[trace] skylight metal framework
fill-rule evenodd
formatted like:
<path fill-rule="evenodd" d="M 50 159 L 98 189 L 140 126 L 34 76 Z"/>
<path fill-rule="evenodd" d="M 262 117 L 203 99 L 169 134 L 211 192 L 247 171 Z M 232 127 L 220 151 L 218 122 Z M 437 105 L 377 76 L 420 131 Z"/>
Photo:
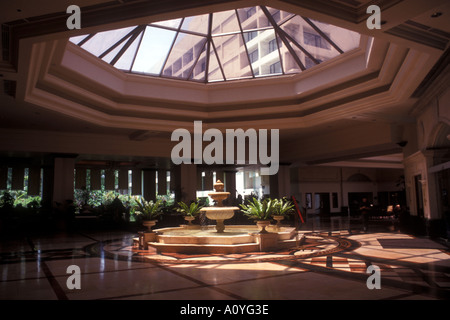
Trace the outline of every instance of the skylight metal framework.
<path fill-rule="evenodd" d="M 359 46 L 360 34 L 294 14 L 264 6 L 259 6 L 232 10 L 170 20 L 74 37 L 70 41 L 117 68 L 126 72 L 145 75 L 206 83 L 298 73 L 346 52 Z"/>

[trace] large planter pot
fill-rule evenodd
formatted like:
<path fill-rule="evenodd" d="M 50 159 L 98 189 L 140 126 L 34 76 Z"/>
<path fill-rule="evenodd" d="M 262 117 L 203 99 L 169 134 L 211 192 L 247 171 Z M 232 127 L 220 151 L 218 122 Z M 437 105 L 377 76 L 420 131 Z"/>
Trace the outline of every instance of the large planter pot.
<path fill-rule="evenodd" d="M 260 228 L 260 232 L 258 233 L 267 233 L 269 232 L 265 229 L 270 225 L 270 220 L 258 220 L 256 223 L 259 228 Z"/>
<path fill-rule="evenodd" d="M 146 228 L 147 226 L 148 232 L 151 232 L 151 228 L 156 225 L 157 220 L 144 220 L 143 223 L 143 224 Z"/>

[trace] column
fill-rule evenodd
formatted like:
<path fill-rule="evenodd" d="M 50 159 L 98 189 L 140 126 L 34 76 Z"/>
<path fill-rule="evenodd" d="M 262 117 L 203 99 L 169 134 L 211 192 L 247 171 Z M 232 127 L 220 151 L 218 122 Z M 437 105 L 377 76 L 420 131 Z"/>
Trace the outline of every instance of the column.
<path fill-rule="evenodd" d="M 7 185 L 8 167 L 6 166 L 0 166 L 0 190 L 2 190 L 7 189 Z"/>
<path fill-rule="evenodd" d="M 70 157 L 64 158 L 58 157 L 54 159 L 54 169 L 53 198 L 53 202 L 58 202 L 62 204 L 67 200 L 73 200 L 74 196 L 74 176 L 75 162 L 75 158 Z"/>
<path fill-rule="evenodd" d="M 157 199 L 156 198 L 156 171 L 151 169 L 143 169 L 143 195 L 144 199 L 148 201 Z"/>
<path fill-rule="evenodd" d="M 12 170 L 12 178 L 11 189 L 14 190 L 23 190 L 24 188 L 24 168 L 22 167 L 13 167 Z"/>
<path fill-rule="evenodd" d="M 158 195 L 166 195 L 167 193 L 167 175 L 166 170 L 158 170 Z"/>
<path fill-rule="evenodd" d="M 142 195 L 142 170 L 140 169 L 133 169 L 132 172 L 132 195 Z"/>
<path fill-rule="evenodd" d="M 106 169 L 105 172 L 105 190 L 110 191 L 116 190 L 115 189 L 115 171 L 111 169 Z"/>
<path fill-rule="evenodd" d="M 182 201 L 188 203 L 196 200 L 197 184 L 197 166 L 194 164 L 180 164 L 173 168 L 174 175 L 175 197 L 175 202 Z"/>
<path fill-rule="evenodd" d="M 29 168 L 28 183 L 28 195 L 32 196 L 36 196 L 40 194 L 41 171 L 41 168 L 37 166 L 34 166 Z"/>
<path fill-rule="evenodd" d="M 273 198 L 291 197 L 290 182 L 290 170 L 288 165 L 280 165 L 278 173 L 270 176 L 269 181 L 270 179 L 270 196 Z"/>
<path fill-rule="evenodd" d="M 54 181 L 54 166 L 50 165 L 44 165 L 43 167 L 42 188 L 42 201 L 43 205 L 47 208 L 52 206 L 53 202 L 52 201 L 53 197 Z"/>
<path fill-rule="evenodd" d="M 236 198 L 236 171 L 226 171 L 224 172 L 225 178 L 225 183 L 224 181 L 225 187 L 226 188 L 224 188 L 226 192 L 230 192 L 229 203 L 234 203 L 234 202 Z"/>
<path fill-rule="evenodd" d="M 90 190 L 101 190 L 101 170 L 96 168 L 94 169 L 90 169 Z"/>
<path fill-rule="evenodd" d="M 75 189 L 83 189 L 87 188 L 87 181 L 86 176 L 87 178 L 87 172 L 85 168 L 76 168 L 75 171 Z"/>
<path fill-rule="evenodd" d="M 180 169 L 181 197 L 181 201 L 188 203 L 196 200 L 196 182 L 197 166 L 194 164 L 180 164 Z"/>
<path fill-rule="evenodd" d="M 118 189 L 123 190 L 128 190 L 129 186 L 129 182 L 128 180 L 129 176 L 128 173 L 128 169 L 121 169 L 119 170 L 118 185 Z"/>
<path fill-rule="evenodd" d="M 204 188 L 206 190 L 213 190 L 214 187 L 213 186 L 215 181 L 213 181 L 213 171 L 209 170 L 208 169 L 205 173 Z"/>

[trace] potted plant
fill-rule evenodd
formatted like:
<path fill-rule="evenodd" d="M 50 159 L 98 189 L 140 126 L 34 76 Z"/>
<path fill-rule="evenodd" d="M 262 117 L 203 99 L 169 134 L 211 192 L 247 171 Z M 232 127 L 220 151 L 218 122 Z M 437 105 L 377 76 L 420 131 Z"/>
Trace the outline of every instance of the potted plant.
<path fill-rule="evenodd" d="M 274 208 L 272 215 L 273 219 L 277 221 L 276 225 L 278 229 L 281 225 L 281 220 L 282 220 L 286 217 L 294 212 L 294 204 L 292 204 L 292 202 L 285 198 L 281 198 L 283 199 L 274 199 Z"/>
<path fill-rule="evenodd" d="M 274 211 L 274 207 L 275 203 L 272 199 L 265 199 L 261 201 L 254 197 L 250 200 L 249 200 L 248 204 L 240 204 L 243 214 L 252 219 L 256 220 L 257 225 L 261 228 L 260 233 L 267 233 L 266 228 L 270 223 L 270 219 Z"/>
<path fill-rule="evenodd" d="M 180 206 L 175 211 L 179 212 L 184 215 L 185 220 L 189 222 L 189 225 L 192 225 L 192 222 L 195 218 L 200 213 L 200 209 L 204 207 L 203 206 L 200 202 L 196 201 L 192 201 L 190 205 L 185 204 L 187 203 L 182 202 L 178 202 L 178 206 Z"/>
<path fill-rule="evenodd" d="M 156 224 L 157 220 L 155 218 L 162 214 L 162 200 L 154 201 L 147 201 L 143 198 L 141 198 L 135 202 L 137 203 L 135 209 L 136 209 L 135 213 L 137 217 L 141 218 L 143 221 L 143 225 L 148 228 L 149 233 L 152 227 Z"/>

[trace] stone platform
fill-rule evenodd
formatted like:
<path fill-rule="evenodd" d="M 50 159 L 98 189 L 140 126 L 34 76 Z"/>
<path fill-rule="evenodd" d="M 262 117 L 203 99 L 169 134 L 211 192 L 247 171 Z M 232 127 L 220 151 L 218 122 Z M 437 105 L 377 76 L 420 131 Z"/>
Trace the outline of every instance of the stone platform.
<path fill-rule="evenodd" d="M 135 244 L 142 249 L 154 248 L 159 253 L 174 253 L 197 254 L 212 254 L 216 253 L 220 254 L 253 252 L 284 249 L 298 246 L 303 236 L 291 227 L 277 227 L 273 225 L 267 227 L 267 233 L 260 233 L 260 229 L 256 226 L 248 225 L 227 226 L 225 232 L 221 233 L 217 233 L 214 226 L 195 226 L 183 225 L 179 227 L 157 229 L 152 232 L 142 233 L 139 238 L 134 238 Z"/>

